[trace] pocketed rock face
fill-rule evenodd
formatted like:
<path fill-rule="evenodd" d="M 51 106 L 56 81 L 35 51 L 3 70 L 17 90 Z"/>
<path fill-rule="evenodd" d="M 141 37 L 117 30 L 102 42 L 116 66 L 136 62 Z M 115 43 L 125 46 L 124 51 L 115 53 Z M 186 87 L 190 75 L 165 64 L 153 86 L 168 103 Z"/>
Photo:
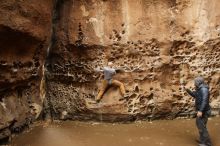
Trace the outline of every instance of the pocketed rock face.
<path fill-rule="evenodd" d="M 94 119 L 110 121 L 125 120 L 132 120 L 138 118 L 147 118 L 151 119 L 162 118 L 171 119 L 180 116 L 189 116 L 193 114 L 194 108 L 194 100 L 184 92 L 182 84 L 184 84 L 188 87 L 193 87 L 193 80 L 196 76 L 203 75 L 210 86 L 211 96 L 211 104 L 214 110 L 218 110 L 220 102 L 219 86 L 220 76 L 220 40 L 219 36 L 220 30 L 220 11 L 218 8 L 220 5 L 220 1 L 216 0 L 205 0 L 201 1 L 185 0 L 96 0 L 80 0 L 76 1 L 72 0 L 60 1 L 58 8 L 54 34 L 56 39 L 51 51 L 46 74 L 47 80 L 47 102 L 49 106 L 54 118 L 61 119 L 69 118 L 72 119 Z M 126 88 L 126 96 L 122 97 L 118 88 L 114 87 L 110 87 L 104 95 L 100 103 L 96 103 L 94 99 L 98 92 L 98 89 L 101 85 L 102 74 L 94 70 L 99 67 L 102 68 L 109 61 L 113 61 L 116 68 L 124 69 L 114 77 L 124 83 Z"/>
<path fill-rule="evenodd" d="M 45 93 L 44 89 L 43 70 L 43 66 L 49 41 L 51 29 L 52 12 L 53 4 L 52 0 L 45 1 L 43 0 L 34 1 L 10 0 L 1 1 L 0 6 L 0 139 L 6 138 L 8 136 L 13 132 L 20 132 L 24 127 L 29 125 L 32 121 L 38 117 L 41 111 Z"/>

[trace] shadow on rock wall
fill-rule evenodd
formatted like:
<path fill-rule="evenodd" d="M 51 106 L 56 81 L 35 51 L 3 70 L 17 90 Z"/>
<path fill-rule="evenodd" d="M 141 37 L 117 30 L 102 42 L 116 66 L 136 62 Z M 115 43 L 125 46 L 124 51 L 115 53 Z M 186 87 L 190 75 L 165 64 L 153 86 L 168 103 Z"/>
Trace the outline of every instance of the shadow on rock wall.
<path fill-rule="evenodd" d="M 44 65 L 47 47 L 48 47 L 50 35 L 52 8 L 53 6 L 52 1 L 44 1 L 40 0 L 32 3 L 28 2 L 8 0 L 0 3 L 0 143 L 10 138 L 11 133 L 19 133 L 26 127 L 36 119 L 38 118 L 43 108 L 43 101 L 45 96 L 45 92 L 44 88 L 45 84 L 43 76 L 44 72 Z"/>

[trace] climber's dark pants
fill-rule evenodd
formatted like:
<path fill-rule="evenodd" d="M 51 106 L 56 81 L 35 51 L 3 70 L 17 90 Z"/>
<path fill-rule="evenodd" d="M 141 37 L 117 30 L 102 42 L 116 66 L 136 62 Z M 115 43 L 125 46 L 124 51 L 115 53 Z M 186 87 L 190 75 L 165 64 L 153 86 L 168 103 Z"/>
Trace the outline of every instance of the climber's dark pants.
<path fill-rule="evenodd" d="M 211 146 L 211 143 L 209 134 L 206 126 L 208 121 L 208 117 L 210 116 L 211 111 L 207 111 L 209 112 L 204 112 L 202 117 L 197 117 L 196 119 L 196 123 L 199 133 L 200 139 L 199 139 L 201 144 L 205 146 Z"/>

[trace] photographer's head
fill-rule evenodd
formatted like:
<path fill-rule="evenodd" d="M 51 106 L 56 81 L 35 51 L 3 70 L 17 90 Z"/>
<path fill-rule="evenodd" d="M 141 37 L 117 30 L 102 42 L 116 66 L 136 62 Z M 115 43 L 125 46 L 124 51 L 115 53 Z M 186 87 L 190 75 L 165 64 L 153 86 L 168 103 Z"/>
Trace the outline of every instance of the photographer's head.
<path fill-rule="evenodd" d="M 194 80 L 194 84 L 197 89 L 198 87 L 199 89 L 200 85 L 204 84 L 204 78 L 202 77 L 196 77 Z"/>

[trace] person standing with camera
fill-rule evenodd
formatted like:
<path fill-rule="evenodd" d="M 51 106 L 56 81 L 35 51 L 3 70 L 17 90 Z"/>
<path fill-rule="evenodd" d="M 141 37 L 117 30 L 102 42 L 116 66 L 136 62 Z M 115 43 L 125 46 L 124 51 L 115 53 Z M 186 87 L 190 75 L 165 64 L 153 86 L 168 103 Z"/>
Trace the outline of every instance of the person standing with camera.
<path fill-rule="evenodd" d="M 211 115 L 211 108 L 209 104 L 209 88 L 208 86 L 204 81 L 203 77 L 198 77 L 194 79 L 195 91 L 192 91 L 184 87 L 184 88 L 188 94 L 195 98 L 195 104 L 197 115 L 196 119 L 196 123 L 199 133 L 200 136 L 199 141 L 199 146 L 212 146 L 209 134 L 207 128 L 208 117 Z"/>

